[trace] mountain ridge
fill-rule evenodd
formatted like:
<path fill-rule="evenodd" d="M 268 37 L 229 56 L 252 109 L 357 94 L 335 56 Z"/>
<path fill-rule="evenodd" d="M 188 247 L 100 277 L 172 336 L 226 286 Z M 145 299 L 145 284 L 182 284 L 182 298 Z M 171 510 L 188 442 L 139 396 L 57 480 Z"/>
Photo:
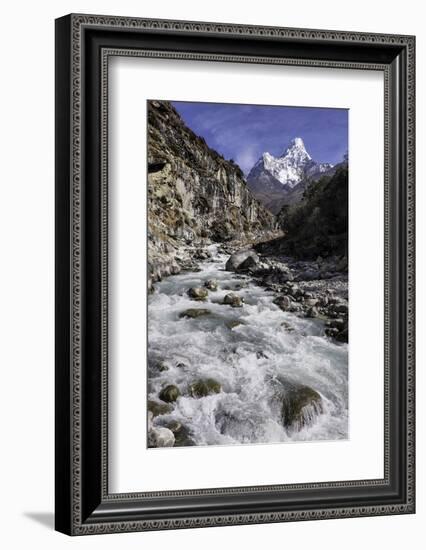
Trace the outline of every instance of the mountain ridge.
<path fill-rule="evenodd" d="M 268 152 L 264 152 L 251 169 L 247 177 L 247 184 L 255 196 L 273 213 L 277 214 L 282 206 L 291 195 L 293 190 L 301 184 L 305 184 L 310 180 L 315 180 L 333 170 L 334 165 L 330 163 L 316 162 L 307 151 L 303 139 L 299 137 L 295 137 L 290 141 L 280 157 L 275 157 Z"/>

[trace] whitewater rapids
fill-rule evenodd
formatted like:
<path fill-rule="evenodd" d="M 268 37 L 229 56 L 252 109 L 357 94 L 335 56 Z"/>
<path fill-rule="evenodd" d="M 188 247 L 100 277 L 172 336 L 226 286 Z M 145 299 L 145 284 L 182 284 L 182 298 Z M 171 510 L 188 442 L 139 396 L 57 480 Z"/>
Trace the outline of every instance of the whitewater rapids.
<path fill-rule="evenodd" d="M 325 337 L 323 322 L 317 319 L 301 318 L 292 313 L 284 312 L 273 302 L 275 294 L 255 284 L 250 277 L 225 271 L 225 263 L 229 256 L 217 252 L 217 247 L 211 246 L 212 258 L 199 264 L 200 272 L 187 272 L 169 277 L 155 285 L 155 291 L 148 298 L 148 354 L 150 361 L 162 361 L 169 369 L 162 372 L 148 371 L 148 399 L 157 401 L 160 390 L 171 383 L 178 386 L 182 394 L 174 405 L 172 413 L 154 418 L 154 425 L 163 425 L 170 421 L 177 421 L 188 428 L 195 445 L 222 445 L 346 439 L 348 435 L 348 345 L 337 343 Z M 283 380 L 310 387 L 320 394 L 323 402 L 323 412 L 317 415 L 307 410 L 308 422 L 301 430 L 287 429 L 283 426 L 280 407 L 277 403 L 275 380 Z M 222 385 L 222 392 L 197 399 L 189 396 L 188 388 L 195 380 L 212 377 Z M 218 291 L 209 291 L 207 302 L 193 302 L 186 293 L 190 287 L 202 287 L 209 278 L 218 280 Z M 244 306 L 238 309 L 222 304 L 223 298 L 230 291 L 244 298 Z M 212 314 L 193 319 L 178 317 L 182 312 L 191 308 L 207 308 Z M 239 325 L 229 329 L 226 323 L 239 320 Z"/>

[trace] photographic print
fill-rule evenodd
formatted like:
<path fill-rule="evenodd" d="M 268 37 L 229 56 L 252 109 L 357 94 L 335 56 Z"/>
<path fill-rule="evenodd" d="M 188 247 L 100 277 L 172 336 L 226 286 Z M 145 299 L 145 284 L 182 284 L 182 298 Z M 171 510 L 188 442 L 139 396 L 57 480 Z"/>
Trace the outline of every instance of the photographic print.
<path fill-rule="evenodd" d="M 155 100 L 147 101 L 148 291 L 147 444 L 148 448 L 281 443 L 342 440 L 348 438 L 348 110 L 331 108 L 229 104 Z"/>

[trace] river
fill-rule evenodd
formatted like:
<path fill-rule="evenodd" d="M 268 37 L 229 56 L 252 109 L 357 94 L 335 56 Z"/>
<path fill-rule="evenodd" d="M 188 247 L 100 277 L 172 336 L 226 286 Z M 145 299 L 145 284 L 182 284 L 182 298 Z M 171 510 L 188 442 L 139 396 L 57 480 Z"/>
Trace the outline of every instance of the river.
<path fill-rule="evenodd" d="M 346 439 L 348 435 L 348 345 L 336 342 L 324 336 L 324 325 L 321 320 L 304 318 L 281 310 L 273 301 L 275 294 L 258 285 L 248 276 L 225 271 L 225 263 L 229 256 L 219 253 L 216 246 L 211 246 L 212 258 L 199 263 L 200 272 L 186 272 L 166 278 L 155 285 L 155 290 L 148 298 L 148 352 L 150 361 L 161 361 L 168 369 L 161 372 L 150 369 L 148 373 L 148 399 L 157 400 L 160 390 L 170 384 L 176 385 L 181 393 L 170 413 L 155 417 L 154 425 L 166 426 L 173 420 L 185 426 L 195 445 L 222 445 Z M 277 398 L 276 381 L 284 381 L 308 386 L 320 394 L 323 403 L 322 412 L 310 416 L 302 429 L 285 428 L 282 421 L 282 411 Z M 221 384 L 221 392 L 200 398 L 191 397 L 188 388 L 195 380 L 212 378 Z M 187 295 L 189 287 L 202 287 L 208 279 L 217 279 L 218 291 L 210 291 L 206 302 L 196 302 Z M 244 306 L 237 308 L 222 304 L 225 295 L 232 291 L 244 299 Z M 207 308 L 211 314 L 195 318 L 180 318 L 181 313 L 190 308 Z"/>

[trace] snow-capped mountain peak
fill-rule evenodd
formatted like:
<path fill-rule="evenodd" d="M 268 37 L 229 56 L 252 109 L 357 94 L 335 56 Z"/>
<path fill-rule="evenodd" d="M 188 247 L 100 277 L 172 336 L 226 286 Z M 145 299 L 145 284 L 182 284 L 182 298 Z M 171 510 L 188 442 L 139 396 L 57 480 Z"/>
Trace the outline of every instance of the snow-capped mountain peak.
<path fill-rule="evenodd" d="M 284 152 L 280 157 L 275 157 L 268 152 L 263 153 L 263 154 L 250 172 L 248 179 L 253 179 L 260 170 L 265 171 L 282 185 L 292 188 L 305 178 L 308 173 L 317 165 L 312 159 L 306 149 L 302 137 L 296 137 L 290 141 Z"/>
<path fill-rule="evenodd" d="M 263 153 L 252 168 L 247 177 L 247 183 L 252 192 L 272 211 L 271 203 L 279 203 L 278 197 L 284 197 L 303 186 L 310 181 L 331 173 L 334 168 L 331 163 L 319 163 L 313 160 L 307 150 L 302 137 L 294 137 L 288 144 L 281 156 L 276 157 L 267 151 Z"/>
<path fill-rule="evenodd" d="M 306 150 L 304 142 L 301 137 L 296 137 L 291 140 L 281 156 L 281 158 L 288 156 L 297 157 L 301 159 L 306 159 L 311 160 L 311 156 L 309 154 Z"/>

